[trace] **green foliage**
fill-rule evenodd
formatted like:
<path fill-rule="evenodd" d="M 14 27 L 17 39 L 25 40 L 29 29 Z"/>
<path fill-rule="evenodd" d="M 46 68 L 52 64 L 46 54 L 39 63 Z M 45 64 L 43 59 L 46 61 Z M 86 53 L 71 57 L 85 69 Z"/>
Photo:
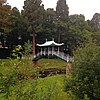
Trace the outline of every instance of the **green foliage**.
<path fill-rule="evenodd" d="M 84 99 L 82 100 L 91 100 L 86 96 L 88 95 L 84 95 Z"/>
<path fill-rule="evenodd" d="M 3 100 L 24 100 L 22 99 L 31 100 L 45 100 L 43 99 L 50 100 L 59 100 L 64 99 L 62 100 L 67 100 L 66 94 L 63 91 L 63 76 L 59 75 L 50 77 L 47 77 L 42 79 L 37 77 L 38 73 L 39 70 L 34 68 L 29 60 L 22 60 L 20 61 L 16 59 L 14 60 L 10 59 L 8 60 L 1 60 L 0 63 L 1 68 L 0 69 L 0 99 Z"/>
<path fill-rule="evenodd" d="M 15 6 L 13 9 L 12 7 L 11 14 L 9 16 L 10 30 L 9 34 L 7 36 L 7 44 L 10 45 L 17 45 L 22 44 L 20 45 L 24 44 L 23 41 L 25 42 L 28 37 L 23 37 L 26 35 L 27 24 L 29 23 L 26 23 L 25 18 L 24 20 L 21 14 L 17 8 Z M 21 39 L 18 38 L 21 37 Z M 23 35 L 24 33 L 24 36 Z"/>
<path fill-rule="evenodd" d="M 16 58 L 21 56 L 22 57 L 23 52 L 22 51 L 23 49 L 21 45 L 17 45 L 19 46 L 16 46 L 15 50 L 12 50 L 12 56 L 11 54 L 12 58 Z M 20 59 L 21 59 L 21 58 L 20 57 Z"/>
<path fill-rule="evenodd" d="M 65 34 L 65 39 L 64 40 L 70 49 L 71 47 L 71 50 L 73 50 L 77 48 L 79 46 L 85 41 L 89 39 L 87 38 L 90 38 L 92 34 L 90 30 L 90 26 L 88 24 L 85 20 L 85 16 L 81 14 L 80 15 L 74 14 L 75 15 L 70 15 L 69 18 L 69 28 L 68 33 Z"/>
<path fill-rule="evenodd" d="M 17 98 L 18 97 L 22 98 L 21 97 L 22 93 L 21 95 L 22 90 L 19 89 L 22 89 L 23 85 L 24 85 L 23 82 L 30 79 L 36 75 L 34 74 L 35 72 L 34 68 L 32 67 L 32 63 L 28 61 L 27 63 L 26 60 L 20 61 L 16 59 L 14 60 L 10 59 L 6 61 L 2 60 L 0 62 L 0 68 L 1 66 L 0 71 L 0 98 L 4 98 L 8 100 L 8 99 L 13 100 L 13 98 L 16 100 Z M 17 94 L 19 95 L 14 95 Z M 15 98 L 16 96 L 16 99 Z"/>
<path fill-rule="evenodd" d="M 49 8 L 45 11 L 45 15 L 43 25 L 43 30 L 44 34 L 43 32 L 44 38 L 52 39 L 52 37 L 55 37 L 56 27 L 55 28 L 55 23 L 56 17 L 55 19 L 56 14 L 54 10 L 55 9 Z M 41 39 L 40 37 L 38 41 L 41 41 Z M 40 34 L 39 33 L 39 35 L 40 35 Z"/>
<path fill-rule="evenodd" d="M 100 47 L 95 45 L 95 44 L 90 42 L 85 45 L 85 47 L 79 48 L 74 52 L 74 59 L 72 73 L 72 78 L 71 80 L 66 87 L 66 90 L 69 85 L 69 88 L 75 96 L 79 98 L 79 100 L 81 99 L 81 100 L 85 98 L 88 98 L 91 100 L 99 100 L 100 98 L 100 90 L 99 86 L 100 82 L 100 54 L 99 50 L 100 52 Z M 87 94 L 87 97 L 86 96 Z"/>
<path fill-rule="evenodd" d="M 58 0 L 56 8 L 56 24 L 55 22 L 56 26 L 57 34 L 57 38 L 58 42 L 64 42 L 60 40 L 62 40 L 62 38 L 61 37 L 65 35 L 68 30 L 68 26 L 69 14 L 69 9 L 67 3 L 66 5 L 66 0 Z"/>
<path fill-rule="evenodd" d="M 94 23 L 94 25 L 93 26 L 97 26 L 95 28 L 100 28 L 100 25 L 99 22 L 100 22 L 100 14 L 99 13 L 96 13 L 93 15 L 93 18 L 91 20 L 92 23 Z M 93 28 L 94 29 L 94 28 Z"/>
<path fill-rule="evenodd" d="M 44 8 L 42 4 L 41 6 L 42 1 L 40 0 L 29 0 L 31 1 L 27 0 L 24 2 L 24 8 L 23 6 L 24 10 L 22 12 L 22 16 L 23 14 L 24 18 L 27 18 L 27 22 L 29 22 L 29 26 L 27 27 L 32 27 L 32 31 L 31 29 L 30 31 L 32 34 L 34 29 L 35 32 L 39 32 L 42 28 L 42 23 L 44 19 L 43 20 L 44 16 Z"/>
<path fill-rule="evenodd" d="M 0 3 L 0 32 L 7 33 L 9 32 L 9 16 L 11 11 L 11 6 L 7 5 L 4 4 L 5 1 L 3 0 L 1 2 L 3 3 Z M 4 2 L 3 2 L 4 1 Z"/>
<path fill-rule="evenodd" d="M 62 21 L 66 21 L 66 20 L 68 17 L 69 13 L 69 9 L 67 3 L 66 5 L 66 0 L 58 0 L 57 4 L 56 9 L 57 18 L 61 20 Z"/>
<path fill-rule="evenodd" d="M 68 100 L 79 100 L 77 98 L 72 91 L 72 87 L 74 82 L 73 80 L 74 80 L 73 76 L 70 74 L 69 74 L 65 76 L 64 79 L 64 91 L 68 94 L 66 94 L 68 98 Z"/>
<path fill-rule="evenodd" d="M 24 53 L 26 56 L 30 56 L 30 55 L 32 51 L 32 43 L 29 41 L 24 44 L 24 49 L 25 49 Z"/>
<path fill-rule="evenodd" d="M 94 42 L 99 46 L 100 46 L 100 30 L 98 30 L 98 31 L 93 33 L 92 36 Z"/>
<path fill-rule="evenodd" d="M 29 40 L 32 41 L 33 41 L 34 45 L 33 46 L 35 45 L 35 34 L 37 34 L 36 37 L 36 42 L 39 43 L 43 43 L 46 37 L 47 38 L 48 38 L 50 41 L 53 36 L 57 42 L 64 42 L 66 48 L 68 47 L 71 51 L 76 48 L 80 45 L 86 40 L 90 37 L 92 36 L 94 41 L 99 45 L 99 32 L 100 34 L 99 25 L 99 17 L 100 15 L 96 13 L 92 19 L 92 20 L 85 21 L 85 16 L 81 14 L 80 15 L 76 14 L 72 15 L 69 16 L 69 8 L 67 4 L 66 5 L 66 0 L 58 0 L 57 3 L 56 10 L 50 8 L 46 10 L 44 9 L 44 5 L 42 5 L 42 1 L 40 0 L 25 0 L 22 12 L 20 13 L 18 9 L 15 7 L 11 9 L 9 5 L 5 5 L 4 3 L 1 3 L 0 8 L 0 32 L 5 33 L 10 33 L 3 37 L 5 37 L 5 39 L 2 38 L 2 34 L 0 37 L 0 39 L 3 44 L 4 40 L 6 40 L 6 42 L 7 46 L 12 47 L 15 45 L 21 44 L 21 45 L 25 44 L 25 42 Z M 33 37 L 34 39 L 29 35 L 33 34 Z M 21 37 L 21 39 L 18 39 L 18 37 Z M 5 0 L 1 0 L 3 1 Z"/>
<path fill-rule="evenodd" d="M 12 54 L 11 54 L 13 58 L 17 58 L 17 54 L 16 50 L 12 50 Z"/>

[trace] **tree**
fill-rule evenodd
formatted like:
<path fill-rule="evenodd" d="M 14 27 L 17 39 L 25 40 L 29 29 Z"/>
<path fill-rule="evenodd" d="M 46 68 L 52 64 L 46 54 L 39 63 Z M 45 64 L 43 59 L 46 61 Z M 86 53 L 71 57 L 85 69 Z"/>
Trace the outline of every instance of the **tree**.
<path fill-rule="evenodd" d="M 5 0 L 1 0 L 0 3 L 0 32 L 7 33 L 9 30 L 9 17 L 11 9 L 11 6 L 10 6 L 6 4 L 5 5 L 6 1 Z"/>
<path fill-rule="evenodd" d="M 26 42 L 24 45 L 24 49 L 25 53 L 24 53 L 26 57 L 30 57 L 30 53 L 32 52 L 32 43 L 31 45 L 30 41 Z"/>
<path fill-rule="evenodd" d="M 25 18 L 24 20 L 21 14 L 17 8 L 15 6 L 13 9 L 12 7 L 11 13 L 9 17 L 10 27 L 10 31 L 7 37 L 7 45 L 9 46 L 10 44 L 11 48 L 14 44 L 15 46 L 21 44 L 19 45 L 23 45 L 25 41 L 26 42 L 28 39 L 26 38 L 28 38 L 26 34 L 26 32 L 28 27 L 27 23 L 28 24 L 25 20 Z"/>
<path fill-rule="evenodd" d="M 1 39 L 0 40 L 4 46 L 5 43 L 4 43 L 6 39 L 4 38 L 6 38 L 6 34 L 4 33 L 8 33 L 10 31 L 9 26 L 9 17 L 11 9 L 11 7 L 10 6 L 6 4 L 6 0 L 0 0 L 0 31 Z"/>
<path fill-rule="evenodd" d="M 100 28 L 100 14 L 99 13 L 96 13 L 92 16 L 94 17 L 90 20 L 97 26 L 95 27 Z"/>
<path fill-rule="evenodd" d="M 69 13 L 69 8 L 67 4 L 66 5 L 66 0 L 58 0 L 56 8 L 56 12 L 58 19 L 61 19 L 59 20 L 64 21 L 68 20 L 67 17 L 68 19 Z"/>
<path fill-rule="evenodd" d="M 68 31 L 65 35 L 66 38 L 64 38 L 64 42 L 66 42 L 68 46 L 68 48 L 69 46 L 71 50 L 73 50 L 79 46 L 86 40 L 88 40 L 89 37 L 91 37 L 91 33 L 92 34 L 90 30 L 90 26 L 88 24 L 85 20 L 85 16 L 81 14 L 80 15 L 74 14 L 75 15 L 70 15 L 69 18 L 69 30 Z"/>
<path fill-rule="evenodd" d="M 0 0 L 0 4 L 2 4 L 6 3 L 7 0 Z"/>
<path fill-rule="evenodd" d="M 33 33 L 33 53 L 35 56 L 35 34 L 41 31 L 42 29 L 42 25 L 44 17 L 44 6 L 40 4 L 43 2 L 40 0 L 26 0 L 24 3 L 24 7 L 23 8 L 24 10 L 22 12 L 23 17 L 26 18 L 28 23 L 29 23 L 28 30 L 27 31 L 31 33 Z"/>
<path fill-rule="evenodd" d="M 45 33 L 44 36 L 44 38 L 51 39 L 53 38 L 51 37 L 55 37 L 56 28 L 55 25 L 56 18 L 56 14 L 53 8 L 48 8 L 45 12 L 45 19 L 43 25 L 43 33 Z M 41 39 L 40 38 L 40 40 L 41 40 Z"/>
<path fill-rule="evenodd" d="M 66 0 L 58 0 L 56 8 L 56 17 L 57 21 L 56 22 L 57 30 L 58 38 L 58 42 L 61 42 L 61 34 L 67 31 L 65 30 L 68 29 L 68 23 L 69 9 L 67 3 L 66 5 Z"/>
<path fill-rule="evenodd" d="M 7 37 L 7 44 L 9 47 L 9 44 L 12 48 L 13 45 L 18 45 L 19 44 L 18 37 L 20 34 L 19 34 L 21 30 L 22 30 L 20 26 L 21 18 L 19 10 L 15 7 L 13 9 L 12 7 L 11 13 L 9 17 L 10 27 L 10 31 Z"/>
<path fill-rule="evenodd" d="M 89 21 L 90 20 L 87 21 L 89 26 L 90 26 L 91 30 L 90 30 L 92 33 L 93 42 L 94 40 L 96 44 L 100 46 L 100 14 L 99 13 L 95 13 L 93 16 L 93 18 Z"/>
<path fill-rule="evenodd" d="M 74 61 L 72 65 L 73 66 L 72 69 L 72 77 L 73 77 L 69 83 L 70 89 L 74 95 L 75 95 L 80 99 L 78 100 L 83 100 L 84 96 L 87 95 L 87 97 L 91 100 L 99 100 L 100 98 L 100 86 L 99 88 L 100 80 L 100 63 L 99 65 L 100 61 L 100 47 L 91 42 L 88 43 L 87 44 L 86 42 L 85 47 L 78 48 L 74 53 Z M 68 88 L 68 85 L 67 86 Z"/>
<path fill-rule="evenodd" d="M 98 30 L 98 31 L 93 33 L 92 36 L 94 42 L 99 46 L 100 46 L 100 30 Z"/>

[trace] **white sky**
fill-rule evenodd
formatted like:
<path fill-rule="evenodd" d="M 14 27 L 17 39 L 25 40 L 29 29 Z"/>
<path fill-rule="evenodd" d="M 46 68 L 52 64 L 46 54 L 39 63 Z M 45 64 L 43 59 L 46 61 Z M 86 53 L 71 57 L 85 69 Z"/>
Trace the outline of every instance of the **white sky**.
<path fill-rule="evenodd" d="M 100 0 L 66 0 L 69 7 L 69 9 L 70 15 L 75 14 L 84 14 L 86 18 L 87 19 L 85 20 L 90 19 L 93 17 L 94 13 L 100 13 Z M 11 6 L 12 4 L 12 7 L 16 6 L 19 10 L 21 10 L 23 5 L 24 5 L 24 0 L 7 0 L 7 1 Z M 58 0 L 42 0 L 45 8 L 55 8 L 56 6 L 56 4 Z"/>

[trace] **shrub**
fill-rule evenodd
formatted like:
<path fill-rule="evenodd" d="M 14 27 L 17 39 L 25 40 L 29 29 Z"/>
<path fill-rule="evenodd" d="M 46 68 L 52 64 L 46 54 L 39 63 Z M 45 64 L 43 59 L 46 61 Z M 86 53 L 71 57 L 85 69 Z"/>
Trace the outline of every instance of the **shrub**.
<path fill-rule="evenodd" d="M 95 45 L 94 43 L 89 43 L 84 46 L 86 47 L 78 48 L 74 53 L 74 60 L 72 70 L 72 78 L 69 83 L 67 82 L 69 84 L 66 84 L 66 91 L 68 90 L 67 88 L 69 88 L 75 96 L 79 98 L 79 100 L 81 100 L 85 98 L 89 100 L 89 99 L 92 100 L 100 100 L 100 85 L 99 87 L 100 83 L 100 47 Z"/>

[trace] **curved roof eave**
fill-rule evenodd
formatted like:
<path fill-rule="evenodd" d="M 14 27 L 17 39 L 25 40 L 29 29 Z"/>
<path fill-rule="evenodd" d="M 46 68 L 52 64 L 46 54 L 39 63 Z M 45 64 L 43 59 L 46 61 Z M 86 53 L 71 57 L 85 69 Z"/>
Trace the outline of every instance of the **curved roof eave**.
<path fill-rule="evenodd" d="M 36 45 L 41 47 L 46 46 L 61 46 L 65 44 L 63 43 L 61 43 L 59 44 L 53 41 L 47 41 L 43 44 L 38 44 Z"/>

